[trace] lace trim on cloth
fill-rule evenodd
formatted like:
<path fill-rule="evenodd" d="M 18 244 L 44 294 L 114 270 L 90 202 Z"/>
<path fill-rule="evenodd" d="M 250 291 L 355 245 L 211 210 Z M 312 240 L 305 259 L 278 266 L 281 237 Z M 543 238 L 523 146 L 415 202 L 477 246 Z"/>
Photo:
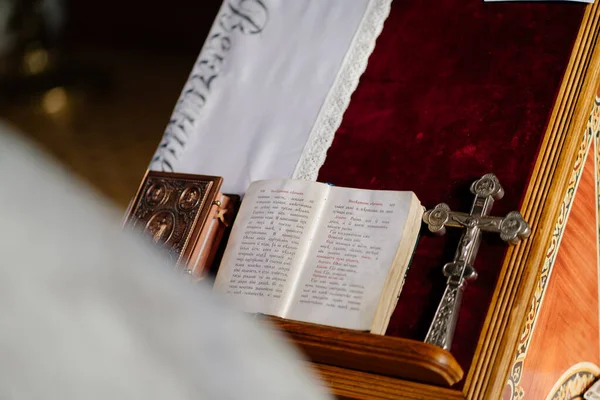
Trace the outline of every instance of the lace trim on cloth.
<path fill-rule="evenodd" d="M 351 95 L 355 90 L 361 76 L 366 69 L 369 57 L 374 49 L 376 40 L 382 31 L 385 20 L 389 14 L 392 0 L 371 0 L 354 36 L 349 49 L 343 61 L 339 72 L 318 114 L 306 144 L 294 171 L 293 179 L 316 181 L 319 170 L 325 161 L 327 152 L 333 141 L 336 131 L 340 125 L 345 111 L 349 104 Z"/>

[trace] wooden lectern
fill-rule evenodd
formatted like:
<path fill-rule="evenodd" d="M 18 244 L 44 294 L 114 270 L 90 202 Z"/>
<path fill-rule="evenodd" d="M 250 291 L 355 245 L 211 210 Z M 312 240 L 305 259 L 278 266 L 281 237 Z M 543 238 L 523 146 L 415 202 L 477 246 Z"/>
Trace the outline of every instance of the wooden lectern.
<path fill-rule="evenodd" d="M 433 3 L 396 1 L 320 173 L 319 180 L 340 185 L 377 189 L 413 190 L 428 208 L 445 201 L 454 209 L 468 209 L 471 200 L 467 185 L 486 172 L 495 172 L 507 193 L 494 207 L 500 215 L 518 207 L 532 228 L 531 238 L 509 250 L 497 239 L 485 236 L 475 265 L 480 277 L 466 289 L 453 345 L 449 352 L 422 342 L 444 287 L 441 265 L 451 259 L 458 237 L 422 237 L 386 337 L 273 319 L 303 349 L 333 393 L 345 399 L 577 399 L 600 375 L 600 344 L 598 246 L 600 98 L 596 96 L 600 78 L 600 48 L 598 44 L 600 4 L 546 3 L 485 3 L 480 0 L 446 0 Z"/>

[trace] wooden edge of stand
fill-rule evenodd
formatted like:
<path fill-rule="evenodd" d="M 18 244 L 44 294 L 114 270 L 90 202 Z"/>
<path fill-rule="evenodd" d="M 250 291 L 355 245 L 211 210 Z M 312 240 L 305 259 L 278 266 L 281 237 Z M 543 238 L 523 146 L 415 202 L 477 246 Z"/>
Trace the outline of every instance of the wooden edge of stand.
<path fill-rule="evenodd" d="M 312 363 L 312 367 L 319 375 L 324 384 L 328 386 L 331 393 L 340 399 L 349 399 L 396 400 L 400 398 L 408 400 L 465 400 L 464 396 L 460 390 L 432 386 L 427 384 L 414 382 L 358 371 L 350 370 L 343 368 Z"/>
<path fill-rule="evenodd" d="M 452 355 L 448 352 L 436 346 L 412 340 L 378 335 L 293 321 L 267 317 L 271 321 L 279 328 L 286 332 L 291 339 L 302 349 L 310 360 L 316 363 L 339 367 L 397 378 L 419 381 L 430 384 L 449 387 L 463 378 L 463 371 Z"/>
<path fill-rule="evenodd" d="M 534 294 L 536 283 L 544 262 L 544 257 L 552 239 L 552 234 L 569 182 L 577 153 L 598 86 L 600 75 L 600 47 L 597 43 L 600 15 L 600 3 L 596 2 L 587 6 L 567 69 L 565 73 L 521 208 L 521 214 L 532 224 L 532 234 L 529 240 L 508 251 L 478 343 L 472 365 L 467 374 L 463 391 L 467 399 L 494 399 L 502 397 Z"/>

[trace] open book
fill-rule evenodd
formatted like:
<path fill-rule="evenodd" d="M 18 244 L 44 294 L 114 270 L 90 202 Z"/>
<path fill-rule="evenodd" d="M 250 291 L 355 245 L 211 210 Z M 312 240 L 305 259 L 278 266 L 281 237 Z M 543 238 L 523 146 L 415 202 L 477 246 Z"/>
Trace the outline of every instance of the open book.
<path fill-rule="evenodd" d="M 232 299 L 243 311 L 277 316 L 282 318 L 384 334 L 397 301 L 419 232 L 423 210 L 417 197 L 411 192 L 362 190 L 330 186 L 322 183 L 283 179 L 253 182 L 248 189 L 233 227 L 215 282 L 215 290 Z"/>

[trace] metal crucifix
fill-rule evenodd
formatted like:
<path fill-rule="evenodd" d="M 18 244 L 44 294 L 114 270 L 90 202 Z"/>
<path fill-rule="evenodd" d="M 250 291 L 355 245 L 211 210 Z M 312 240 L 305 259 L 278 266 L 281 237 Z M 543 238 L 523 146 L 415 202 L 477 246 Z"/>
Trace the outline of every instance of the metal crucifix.
<path fill-rule="evenodd" d="M 471 185 L 471 192 L 476 196 L 474 200 L 470 214 L 451 211 L 448 205 L 441 203 L 424 214 L 423 219 L 432 233 L 444 234 L 447 227 L 465 228 L 453 261 L 444 265 L 443 272 L 448 279 L 444 293 L 424 342 L 439 346 L 446 350 L 450 349 L 465 285 L 467 281 L 476 279 L 477 275 L 473 265 L 480 243 L 482 231 L 500 233 L 501 239 L 511 244 L 515 244 L 530 235 L 531 231 L 529 226 L 524 220 L 519 212 L 515 211 L 508 213 L 505 218 L 488 216 L 495 200 L 503 198 L 504 191 L 495 175 L 490 173 L 483 176 Z"/>

